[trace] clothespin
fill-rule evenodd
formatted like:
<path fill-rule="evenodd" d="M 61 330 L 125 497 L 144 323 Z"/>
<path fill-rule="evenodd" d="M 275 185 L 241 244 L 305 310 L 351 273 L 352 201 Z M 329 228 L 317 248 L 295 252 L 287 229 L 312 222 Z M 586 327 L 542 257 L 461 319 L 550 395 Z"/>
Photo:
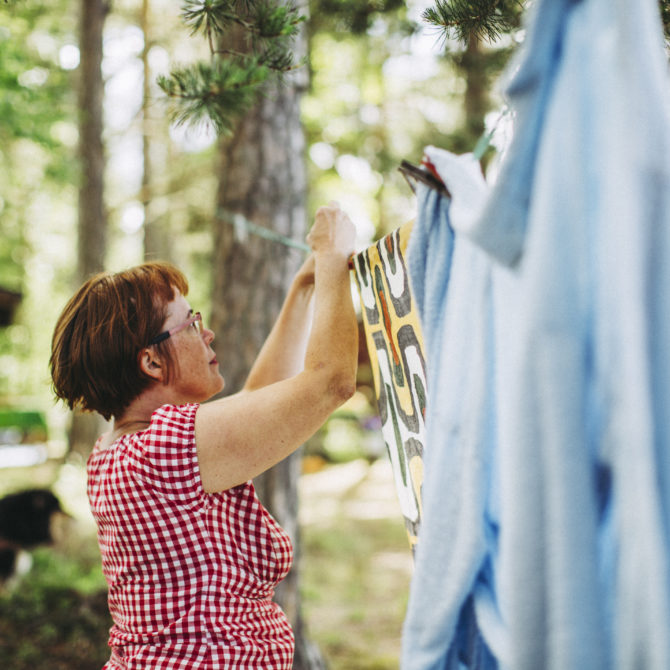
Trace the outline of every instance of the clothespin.
<path fill-rule="evenodd" d="M 238 213 L 234 213 L 232 216 L 232 224 L 234 229 L 235 239 L 243 244 L 247 242 L 249 229 L 246 223 L 246 219 L 242 215 Z"/>
<path fill-rule="evenodd" d="M 414 184 L 409 179 L 413 179 L 420 182 L 437 191 L 441 194 L 447 197 L 451 197 L 449 190 L 437 173 L 431 162 L 424 158 L 422 162 L 422 167 L 416 166 L 406 160 L 402 160 L 399 170 L 405 178 L 413 192 L 415 192 Z"/>

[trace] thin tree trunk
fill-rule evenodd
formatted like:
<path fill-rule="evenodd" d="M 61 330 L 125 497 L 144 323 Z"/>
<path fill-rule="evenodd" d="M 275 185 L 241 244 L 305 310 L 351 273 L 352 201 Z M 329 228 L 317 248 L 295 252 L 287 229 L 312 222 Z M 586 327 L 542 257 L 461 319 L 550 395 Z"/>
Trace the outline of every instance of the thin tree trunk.
<path fill-rule="evenodd" d="M 486 72 L 486 59 L 481 46 L 481 42 L 476 36 L 472 35 L 469 40 L 466 50 L 460 59 L 460 66 L 464 72 L 466 80 L 466 88 L 464 98 L 464 111 L 466 127 L 471 137 L 477 138 L 485 131 L 485 116 L 490 107 L 489 94 L 489 84 Z"/>
<path fill-rule="evenodd" d="M 172 260 L 173 253 L 171 236 L 169 230 L 169 215 L 167 211 L 158 217 L 155 204 L 156 191 L 153 164 L 161 164 L 154 155 L 158 147 L 154 141 L 158 120 L 152 116 L 152 83 L 154 78 L 151 71 L 149 60 L 149 53 L 153 43 L 152 13 L 150 0 L 142 0 L 139 19 L 144 38 L 144 48 L 142 53 L 143 73 L 142 134 L 143 171 L 142 175 L 141 198 L 144 214 L 144 256 L 146 260 Z M 162 151 L 170 150 L 161 146 Z"/>
<path fill-rule="evenodd" d="M 294 239 L 304 239 L 306 232 L 306 174 L 304 162 L 304 135 L 300 120 L 299 98 L 307 83 L 307 73 L 305 69 L 286 78 L 283 85 L 273 87 L 237 125 L 233 138 L 221 141 L 214 252 L 214 278 L 212 294 L 212 327 L 217 336 L 214 345 L 226 382 L 226 393 L 232 393 L 240 389 L 259 350 L 276 318 L 291 280 L 303 260 L 302 254 L 291 248 L 251 235 L 239 240 L 231 222 L 233 214 Z M 297 484 L 300 471 L 300 456 L 296 453 L 256 479 L 256 488 L 263 503 L 291 536 L 295 551 L 294 568 L 277 590 L 276 597 L 292 624 L 296 638 L 295 670 L 313 670 L 325 667 L 318 650 L 306 640 L 301 614 L 299 589 L 300 545 L 298 518 Z"/>
<path fill-rule="evenodd" d="M 103 29 L 108 7 L 106 0 L 81 0 L 79 107 L 79 153 L 81 168 L 78 221 L 78 269 L 81 280 L 103 269 L 106 250 L 107 217 L 104 205 L 104 174 L 103 113 L 102 109 L 104 89 L 101 68 L 102 59 Z"/>
<path fill-rule="evenodd" d="M 150 0 L 142 0 L 140 12 L 140 26 L 142 30 L 144 39 L 144 47 L 142 52 L 143 78 L 142 123 L 142 146 L 143 166 L 141 190 L 141 196 L 144 213 L 144 254 L 145 258 L 151 257 L 155 244 L 151 234 L 150 211 L 150 205 L 152 197 L 152 172 L 151 159 L 149 106 L 150 90 L 150 68 L 148 56 L 151 42 L 150 25 Z"/>
<path fill-rule="evenodd" d="M 79 122 L 79 154 L 81 173 L 79 193 L 78 220 L 78 284 L 82 282 L 93 274 L 104 269 L 107 237 L 107 218 L 104 202 L 104 190 L 103 101 L 104 87 L 101 69 L 103 45 L 103 28 L 109 5 L 104 0 L 81 0 L 80 35 Z M 70 451 L 85 457 L 90 453 L 95 439 L 100 431 L 101 421 L 97 415 L 77 413 L 73 414 L 69 433 Z"/>

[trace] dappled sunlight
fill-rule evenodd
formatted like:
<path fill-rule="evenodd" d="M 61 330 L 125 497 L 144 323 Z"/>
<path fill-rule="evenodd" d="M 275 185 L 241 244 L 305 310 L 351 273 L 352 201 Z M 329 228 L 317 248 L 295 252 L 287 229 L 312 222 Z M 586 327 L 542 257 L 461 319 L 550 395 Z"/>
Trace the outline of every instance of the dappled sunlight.
<path fill-rule="evenodd" d="M 330 465 L 315 473 L 302 475 L 299 488 L 302 505 L 299 513 L 301 524 L 306 525 L 328 522 L 339 516 L 355 519 L 396 519 L 402 527 L 402 517 L 396 495 L 391 466 L 387 459 L 383 458 L 371 463 L 362 459 L 339 465 Z"/>
<path fill-rule="evenodd" d="M 300 513 L 303 541 L 303 599 L 308 635 L 319 644 L 331 670 L 397 670 L 399 664 L 401 633 L 413 563 L 409 542 L 397 499 L 390 463 L 385 456 L 371 463 L 363 459 L 337 465 L 329 465 L 316 473 L 302 475 L 300 483 Z"/>

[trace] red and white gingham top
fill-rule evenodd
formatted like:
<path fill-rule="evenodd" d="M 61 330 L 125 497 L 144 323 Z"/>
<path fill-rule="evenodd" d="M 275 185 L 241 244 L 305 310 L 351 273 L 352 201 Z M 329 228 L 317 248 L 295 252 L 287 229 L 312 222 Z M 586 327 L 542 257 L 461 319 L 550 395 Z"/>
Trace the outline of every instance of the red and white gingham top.
<path fill-rule="evenodd" d="M 107 449 L 95 448 L 88 461 L 88 496 L 97 526 L 103 569 L 109 588 L 109 606 L 114 624 L 110 631 L 111 658 L 104 669 L 151 670 L 221 669 L 240 670 L 291 670 L 294 644 L 291 626 L 281 609 L 272 601 L 275 586 L 290 570 L 293 550 L 288 536 L 261 505 L 250 482 L 221 493 L 207 494 L 202 487 L 195 445 L 194 423 L 197 404 L 177 406 L 166 405 L 155 411 L 147 430 L 122 437 Z"/>

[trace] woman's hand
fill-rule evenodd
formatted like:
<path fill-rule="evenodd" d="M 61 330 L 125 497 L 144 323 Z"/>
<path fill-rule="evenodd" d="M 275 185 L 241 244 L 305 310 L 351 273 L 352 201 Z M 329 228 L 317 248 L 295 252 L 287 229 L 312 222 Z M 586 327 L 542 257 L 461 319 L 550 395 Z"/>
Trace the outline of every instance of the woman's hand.
<path fill-rule="evenodd" d="M 314 224 L 307 237 L 307 241 L 315 253 L 331 251 L 348 257 L 353 253 L 356 229 L 348 216 L 335 201 L 317 210 Z"/>

